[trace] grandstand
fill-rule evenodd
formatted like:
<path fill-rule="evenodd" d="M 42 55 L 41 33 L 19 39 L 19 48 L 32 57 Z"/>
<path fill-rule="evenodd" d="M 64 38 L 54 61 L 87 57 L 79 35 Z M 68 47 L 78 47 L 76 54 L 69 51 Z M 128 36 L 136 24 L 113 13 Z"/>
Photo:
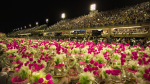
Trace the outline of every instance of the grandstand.
<path fill-rule="evenodd" d="M 54 37 L 54 34 L 57 32 L 62 32 L 62 38 L 63 36 L 74 37 L 84 37 L 91 36 L 92 38 L 92 30 L 103 30 L 101 37 L 110 37 L 110 35 L 116 37 L 145 37 L 149 35 L 148 33 L 150 33 L 149 31 L 150 25 L 150 12 L 149 14 L 150 7 L 149 2 L 143 2 L 145 3 L 138 4 L 134 6 L 129 6 L 124 8 L 116 9 L 108 11 L 97 12 L 95 13 L 91 13 L 87 15 L 81 16 L 77 18 L 73 19 L 68 19 L 62 20 L 55 24 L 47 28 L 47 27 L 44 23 L 44 25 L 34 27 L 29 29 L 29 28 L 22 30 L 20 30 L 10 34 L 9 36 L 20 35 L 27 35 L 42 34 L 46 37 Z M 84 30 L 86 32 L 82 33 L 71 33 L 80 30 Z"/>

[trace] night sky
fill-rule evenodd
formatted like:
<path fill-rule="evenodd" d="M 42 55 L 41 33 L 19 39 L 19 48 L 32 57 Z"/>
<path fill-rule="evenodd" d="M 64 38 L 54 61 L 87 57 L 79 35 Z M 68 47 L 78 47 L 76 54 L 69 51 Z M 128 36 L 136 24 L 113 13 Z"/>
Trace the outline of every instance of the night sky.
<path fill-rule="evenodd" d="M 139 3 L 148 1 L 150 0 L 37 0 L 33 1 L 29 0 L 4 0 L 0 2 L 2 7 L 1 8 L 0 13 L 1 13 L 0 17 L 1 23 L 0 32 L 2 32 L 6 33 L 10 32 L 14 29 L 19 28 L 24 28 L 24 26 L 27 26 L 28 29 L 30 24 L 33 26 L 31 27 L 35 26 L 36 21 L 38 21 L 40 26 L 41 25 L 47 23 L 44 21 L 48 18 L 49 20 L 48 26 L 49 24 L 49 26 L 54 24 L 61 20 L 61 13 L 66 13 L 66 19 L 70 19 L 73 18 L 86 14 L 88 14 L 90 10 L 90 5 L 94 3 L 97 5 L 97 9 L 100 13 L 100 11 L 105 11 L 117 8 L 121 8 L 125 6 L 135 5 Z"/>

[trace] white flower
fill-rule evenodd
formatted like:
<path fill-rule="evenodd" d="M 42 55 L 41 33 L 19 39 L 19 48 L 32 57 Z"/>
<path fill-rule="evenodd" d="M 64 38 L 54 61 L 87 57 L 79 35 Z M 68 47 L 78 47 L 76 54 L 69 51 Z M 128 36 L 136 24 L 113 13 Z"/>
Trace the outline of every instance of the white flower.
<path fill-rule="evenodd" d="M 112 45 L 112 48 L 116 48 L 116 45 Z"/>
<path fill-rule="evenodd" d="M 79 54 L 80 49 L 78 48 L 74 48 L 70 51 L 72 51 L 72 53 Z"/>
<path fill-rule="evenodd" d="M 38 52 L 37 51 L 35 48 L 31 47 L 30 48 L 30 52 L 34 54 Z"/>
<path fill-rule="evenodd" d="M 125 46 L 125 50 L 128 50 L 129 48 L 129 46 Z"/>
<path fill-rule="evenodd" d="M 51 45 L 50 48 L 50 49 L 55 50 L 56 50 L 56 46 L 55 45 Z"/>
<path fill-rule="evenodd" d="M 104 49 L 99 52 L 103 53 L 106 53 L 106 48 L 102 48 Z"/>
<path fill-rule="evenodd" d="M 128 68 L 134 69 L 137 70 L 137 65 L 138 67 L 137 63 L 138 65 L 138 61 L 135 61 L 131 60 L 130 62 L 129 60 Z"/>
<path fill-rule="evenodd" d="M 136 50 L 135 49 L 137 48 L 131 48 L 131 50 L 130 48 L 131 52 L 135 52 Z"/>
<path fill-rule="evenodd" d="M 102 62 L 102 63 L 107 61 L 103 55 L 104 54 L 100 53 L 96 55 L 93 59 L 94 61 L 98 62 Z"/>
<path fill-rule="evenodd" d="M 126 51 L 125 49 L 125 54 L 130 55 L 131 55 L 131 52 L 128 48 Z"/>
<path fill-rule="evenodd" d="M 89 61 L 93 58 L 93 54 L 89 54 L 88 53 L 84 54 L 84 60 L 88 60 Z"/>
<path fill-rule="evenodd" d="M 105 72 L 107 71 L 105 70 L 111 70 L 111 67 L 102 67 L 100 74 L 102 77 L 102 79 L 106 79 L 104 73 Z M 109 78 L 109 75 L 106 76 Z"/>
<path fill-rule="evenodd" d="M 1 46 L 6 49 L 7 48 L 5 44 L 1 43 L 0 42 L 0 46 Z"/>
<path fill-rule="evenodd" d="M 14 53 L 17 53 L 18 50 L 16 49 L 10 49 L 7 51 L 5 52 L 9 54 L 12 53 L 10 54 Z"/>
<path fill-rule="evenodd" d="M 85 53 L 88 52 L 87 48 L 82 48 L 81 51 L 81 53 Z"/>
<path fill-rule="evenodd" d="M 59 63 L 63 61 L 64 57 L 64 55 L 60 54 L 56 54 L 55 58 L 54 56 L 54 61 L 57 61 L 59 58 Z"/>
<path fill-rule="evenodd" d="M 89 78 L 86 80 L 94 81 L 95 80 L 94 75 L 93 73 L 88 72 L 84 72 L 80 74 L 79 73 L 79 78 L 82 78 L 84 75 L 84 77 L 87 76 Z M 79 80 L 80 80 L 81 79 L 79 79 Z"/>

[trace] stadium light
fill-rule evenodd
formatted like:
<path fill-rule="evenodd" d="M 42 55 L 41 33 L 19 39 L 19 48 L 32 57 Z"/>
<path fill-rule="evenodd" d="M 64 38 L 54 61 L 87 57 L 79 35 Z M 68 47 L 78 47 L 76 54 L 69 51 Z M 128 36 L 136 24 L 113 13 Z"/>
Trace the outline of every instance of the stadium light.
<path fill-rule="evenodd" d="M 96 10 L 96 4 L 92 4 L 90 7 L 91 12 L 92 11 Z"/>
<path fill-rule="evenodd" d="M 64 20 L 65 16 L 65 13 L 62 13 L 61 15 L 61 19 L 62 17 Z"/>
<path fill-rule="evenodd" d="M 29 27 L 31 27 L 31 24 L 29 24 Z"/>
<path fill-rule="evenodd" d="M 36 22 L 36 25 L 38 25 L 38 22 Z"/>
<path fill-rule="evenodd" d="M 46 19 L 46 23 L 48 23 L 48 19 Z"/>

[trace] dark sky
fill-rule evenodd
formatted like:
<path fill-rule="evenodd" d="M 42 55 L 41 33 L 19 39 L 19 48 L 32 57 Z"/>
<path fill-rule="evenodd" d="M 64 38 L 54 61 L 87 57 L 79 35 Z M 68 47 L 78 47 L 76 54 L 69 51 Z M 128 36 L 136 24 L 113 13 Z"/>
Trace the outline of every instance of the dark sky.
<path fill-rule="evenodd" d="M 19 28 L 26 26 L 29 28 L 29 24 L 32 24 L 30 25 L 35 26 L 35 22 L 38 21 L 40 26 L 41 25 L 46 23 L 45 20 L 47 17 L 49 20 L 49 26 L 52 25 L 58 21 L 61 20 L 61 13 L 66 13 L 66 18 L 73 18 L 86 14 L 88 14 L 90 10 L 90 4 L 95 3 L 96 3 L 98 12 L 99 11 L 104 11 L 113 9 L 117 7 L 119 8 L 130 5 L 135 5 L 139 3 L 148 1 L 150 0 L 33 0 L 3 0 L 5 1 L 0 1 L 1 8 L 0 17 L 1 23 L 0 32 L 4 32 L 6 33 L 10 32 L 14 29 Z"/>

